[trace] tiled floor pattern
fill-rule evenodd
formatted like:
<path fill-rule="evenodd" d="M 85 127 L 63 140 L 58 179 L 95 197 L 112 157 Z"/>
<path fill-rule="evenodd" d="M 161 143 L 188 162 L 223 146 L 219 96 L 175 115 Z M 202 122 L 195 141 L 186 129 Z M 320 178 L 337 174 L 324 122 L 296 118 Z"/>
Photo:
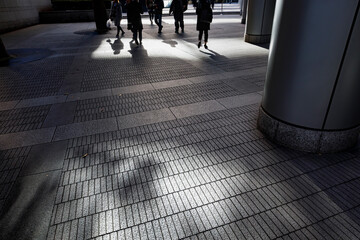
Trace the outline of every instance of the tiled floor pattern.
<path fill-rule="evenodd" d="M 84 238 L 109 239 L 116 236 L 120 239 L 140 239 L 140 237 L 162 239 L 200 238 L 211 239 L 250 239 L 255 238 L 268 239 L 293 237 L 298 238 L 305 236 L 312 239 L 328 234 L 330 238 L 355 239 L 359 233 L 359 198 L 360 193 L 357 189 L 360 174 L 358 156 L 350 153 L 325 156 L 311 155 L 279 148 L 266 141 L 256 129 L 257 104 L 252 106 L 234 109 L 120 131 L 84 137 L 70 140 L 57 194 L 48 239 L 65 239 Z M 346 227 L 335 230 L 338 225 L 346 225 Z"/>
<path fill-rule="evenodd" d="M 267 141 L 255 126 L 265 78 L 268 50 L 260 46 L 251 45 L 243 42 L 244 25 L 239 24 L 239 16 L 215 16 L 210 33 L 209 50 L 198 49 L 194 15 L 185 17 L 185 34 L 173 34 L 173 17 L 164 17 L 164 34 L 156 34 L 156 27 L 144 22 L 144 39 L 142 48 L 131 43 L 128 31 L 119 41 L 114 39 L 114 31 L 101 35 L 94 34 L 92 23 L 38 25 L 1 36 L 8 48 L 24 52 L 36 50 L 50 55 L 35 61 L 26 57 L 6 68 L 0 68 L 0 188 L 0 239 L 261 239 L 359 239 L 360 233 L 359 147 L 343 153 L 327 155 L 308 154 L 285 149 Z"/>

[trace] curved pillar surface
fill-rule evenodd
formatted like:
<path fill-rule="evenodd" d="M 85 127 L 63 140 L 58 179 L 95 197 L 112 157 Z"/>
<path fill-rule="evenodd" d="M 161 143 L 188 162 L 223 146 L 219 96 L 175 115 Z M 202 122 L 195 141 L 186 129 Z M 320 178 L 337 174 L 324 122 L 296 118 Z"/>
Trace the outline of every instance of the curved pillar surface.
<path fill-rule="evenodd" d="M 259 129 L 272 139 L 281 144 L 301 150 L 313 152 L 336 152 L 353 146 L 357 142 L 360 120 L 360 112 L 354 108 L 360 100 L 360 23 L 359 10 L 360 0 L 330 0 L 324 5 L 322 0 L 307 0 L 297 1 L 277 0 L 272 33 L 272 41 L 270 45 L 268 69 L 265 84 L 264 94 L 258 122 Z"/>
<path fill-rule="evenodd" d="M 274 13 L 276 0 L 249 0 L 248 2 L 246 20 L 245 38 L 245 42 L 254 43 L 266 43 L 270 42 Z"/>

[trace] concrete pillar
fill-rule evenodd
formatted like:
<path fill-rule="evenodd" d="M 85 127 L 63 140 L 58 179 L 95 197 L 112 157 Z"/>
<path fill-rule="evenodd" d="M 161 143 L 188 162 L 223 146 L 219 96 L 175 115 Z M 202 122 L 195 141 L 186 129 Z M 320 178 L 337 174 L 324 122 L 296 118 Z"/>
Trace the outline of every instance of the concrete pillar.
<path fill-rule="evenodd" d="M 274 13 L 276 0 L 249 0 L 247 8 L 245 36 L 245 42 L 254 43 L 256 44 L 261 43 L 269 43 L 270 41 Z"/>
<path fill-rule="evenodd" d="M 349 148 L 356 144 L 359 134 L 360 112 L 357 107 L 360 102 L 360 21 L 359 10 L 360 0 L 327 0 L 325 5 L 323 0 L 303 0 L 299 1 L 277 0 L 269 56 L 269 60 L 263 98 L 258 119 L 258 128 L 271 139 L 283 145 L 300 150 L 312 152 L 335 152 Z"/>
<path fill-rule="evenodd" d="M 243 0 L 242 3 L 242 13 L 241 20 L 241 24 L 245 24 L 246 22 L 247 10 L 248 0 Z"/>

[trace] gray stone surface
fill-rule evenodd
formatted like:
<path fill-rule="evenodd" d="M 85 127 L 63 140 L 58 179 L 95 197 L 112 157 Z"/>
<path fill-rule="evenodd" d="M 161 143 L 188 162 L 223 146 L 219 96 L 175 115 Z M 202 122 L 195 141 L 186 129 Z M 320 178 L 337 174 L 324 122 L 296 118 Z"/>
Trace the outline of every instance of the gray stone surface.
<path fill-rule="evenodd" d="M 59 96 L 53 96 L 38 98 L 29 99 L 21 100 L 16 106 L 16 108 L 25 108 L 34 106 L 38 106 L 51 104 L 62 103 L 66 101 L 67 96 L 61 95 L 57 95 Z"/>
<path fill-rule="evenodd" d="M 56 141 L 68 139 L 75 137 L 81 136 L 85 136 L 91 134 L 101 133 L 111 131 L 117 130 L 117 125 L 116 118 L 109 118 L 107 119 L 95 120 L 82 123 L 75 123 L 61 126 L 57 127 L 54 135 L 53 140 Z"/>
<path fill-rule="evenodd" d="M 243 80 L 239 78 L 234 78 L 236 79 L 231 79 L 223 80 L 225 83 L 239 91 L 241 93 L 247 93 L 256 92 L 261 90 L 264 89 L 254 84 L 245 80 Z"/>
<path fill-rule="evenodd" d="M 255 104 L 256 103 L 260 103 L 262 98 L 261 95 L 260 95 L 256 93 L 248 93 L 250 94 L 246 94 L 230 97 L 217 99 L 217 101 L 225 107 L 228 108 L 232 108 L 239 107 L 247 105 Z"/>
<path fill-rule="evenodd" d="M 44 129 L 45 128 L 50 127 L 55 127 L 60 125 L 64 125 L 68 124 L 73 123 L 75 114 L 76 106 L 76 102 L 67 102 L 69 103 L 64 103 L 56 104 L 52 105 L 48 114 L 43 124 Z"/>
<path fill-rule="evenodd" d="M 193 83 L 186 79 L 180 79 L 182 80 L 177 80 L 167 81 L 156 83 L 152 83 L 153 87 L 156 89 L 161 89 L 171 87 L 186 85 L 192 84 Z"/>
<path fill-rule="evenodd" d="M 169 109 L 159 109 L 161 110 L 157 110 L 146 112 L 140 113 L 127 115 L 125 116 L 117 117 L 117 120 L 119 129 L 123 129 L 127 128 L 140 126 L 159 122 L 167 121 L 175 119 L 174 115 L 172 113 Z"/>
<path fill-rule="evenodd" d="M 209 100 L 211 101 L 202 102 L 176 107 L 171 107 L 170 109 L 174 115 L 178 118 L 182 118 L 194 115 L 197 115 L 206 113 L 213 112 L 225 109 L 221 104 L 214 100 Z"/>
<path fill-rule="evenodd" d="M 60 170 L 51 172 L 19 178 L 16 183 L 11 193 L 8 197 L 0 219 L 0 235 L 1 239 L 46 239 L 47 231 L 50 222 L 56 190 L 60 175 Z"/>
<path fill-rule="evenodd" d="M 63 161 L 65 157 L 65 153 L 67 148 L 67 141 L 58 141 L 60 142 L 55 142 L 43 144 L 32 146 L 31 150 L 22 168 L 20 175 L 23 176 L 36 174 L 43 173 L 56 170 L 61 170 L 63 166 Z"/>
<path fill-rule="evenodd" d="M 120 95 L 124 94 L 140 92 L 154 90 L 154 87 L 150 84 L 140 84 L 142 85 L 137 85 L 124 87 L 114 88 L 112 90 L 112 94 L 115 95 Z"/>
<path fill-rule="evenodd" d="M 89 99 L 94 98 L 102 97 L 107 96 L 111 96 L 112 94 L 112 93 L 111 89 L 107 89 L 105 90 L 101 90 L 85 92 L 81 92 L 70 94 L 67 99 L 67 102 L 81 100 Z"/>
<path fill-rule="evenodd" d="M 272 117 L 265 112 L 261 106 L 257 123 L 258 129 L 266 135 L 271 140 L 277 143 L 290 148 L 302 151 L 316 153 L 331 153 L 346 150 L 356 145 L 359 135 L 359 126 L 353 129 L 341 131 L 329 131 L 311 130 L 287 124 Z"/>
<path fill-rule="evenodd" d="M 19 101 L 9 101 L 7 102 L 0 102 L 0 111 L 8 110 L 12 109 L 17 105 Z"/>
<path fill-rule="evenodd" d="M 50 142 L 54 134 L 55 130 L 55 128 L 44 128 L 42 129 L 32 130 L 23 132 L 13 133 L 6 134 L 0 135 L 0 150 L 2 150 L 14 148 L 34 145 L 44 143 Z"/>

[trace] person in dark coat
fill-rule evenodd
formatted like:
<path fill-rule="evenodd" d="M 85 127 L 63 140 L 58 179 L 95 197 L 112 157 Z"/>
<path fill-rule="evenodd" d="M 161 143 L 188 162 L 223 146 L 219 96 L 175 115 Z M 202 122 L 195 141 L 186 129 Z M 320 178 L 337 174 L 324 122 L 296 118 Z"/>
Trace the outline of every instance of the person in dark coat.
<path fill-rule="evenodd" d="M 208 40 L 208 30 L 210 30 L 210 24 L 212 21 L 213 15 L 211 7 L 211 2 L 208 0 L 200 0 L 197 5 L 196 11 L 197 17 L 197 23 L 196 28 L 199 32 L 198 43 L 198 48 L 200 48 L 203 34 L 205 35 L 204 38 L 204 46 L 207 50 L 208 48 L 207 44 Z"/>
<path fill-rule="evenodd" d="M 186 12 L 187 6 L 187 0 L 173 0 L 171 4 L 169 14 L 171 15 L 172 11 L 174 13 L 175 27 L 175 33 L 178 33 L 179 28 L 179 24 L 182 31 L 183 33 L 184 31 L 184 25 L 183 14 L 185 10 Z"/>
<path fill-rule="evenodd" d="M 122 17 L 122 7 L 120 2 L 118 1 L 120 0 L 115 0 L 112 2 L 111 13 L 111 20 L 115 21 L 114 22 L 115 26 L 117 26 L 117 34 L 116 36 L 118 39 L 120 30 L 121 30 L 123 36 L 124 32 L 125 33 L 120 25 Z"/>
<path fill-rule="evenodd" d="M 128 29 L 132 31 L 133 33 L 133 39 L 138 46 L 140 40 L 140 44 L 142 44 L 142 31 L 143 27 L 141 19 L 141 14 L 143 14 L 142 6 L 141 5 L 138 1 L 139 0 L 128 0 L 127 9 Z M 137 39 L 137 33 L 139 33 L 139 41 Z"/>
<path fill-rule="evenodd" d="M 161 33 L 163 27 L 162 24 L 162 13 L 164 6 L 164 1 L 162 0 L 154 0 L 155 14 L 155 22 L 158 27 L 158 33 Z"/>
<path fill-rule="evenodd" d="M 146 0 L 146 3 L 149 16 L 150 22 L 151 20 L 151 25 L 153 25 L 154 16 L 155 16 L 154 0 Z"/>

